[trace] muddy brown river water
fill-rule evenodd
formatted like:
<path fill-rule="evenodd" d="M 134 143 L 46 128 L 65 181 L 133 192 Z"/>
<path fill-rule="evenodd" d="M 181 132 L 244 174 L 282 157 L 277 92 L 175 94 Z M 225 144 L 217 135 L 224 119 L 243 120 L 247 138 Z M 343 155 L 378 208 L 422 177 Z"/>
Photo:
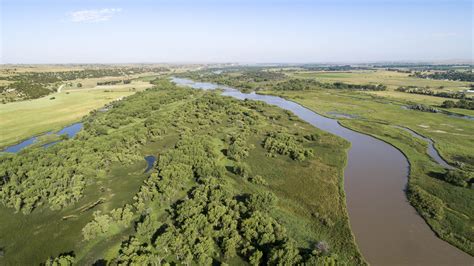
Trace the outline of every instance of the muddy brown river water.
<path fill-rule="evenodd" d="M 301 119 L 320 129 L 341 137 L 351 142 L 351 147 L 348 153 L 348 163 L 345 170 L 344 184 L 351 227 L 357 244 L 366 260 L 373 265 L 474 265 L 474 258 L 466 253 L 438 238 L 407 200 L 405 192 L 409 170 L 409 165 L 407 159 L 399 150 L 384 142 L 367 135 L 356 132 L 341 126 L 336 120 L 324 117 L 296 103 L 275 96 L 243 93 L 235 89 L 210 83 L 195 82 L 187 79 L 173 78 L 175 84 L 188 86 L 198 89 L 223 89 L 223 95 L 230 96 L 241 100 L 246 99 L 262 101 L 292 112 Z"/>

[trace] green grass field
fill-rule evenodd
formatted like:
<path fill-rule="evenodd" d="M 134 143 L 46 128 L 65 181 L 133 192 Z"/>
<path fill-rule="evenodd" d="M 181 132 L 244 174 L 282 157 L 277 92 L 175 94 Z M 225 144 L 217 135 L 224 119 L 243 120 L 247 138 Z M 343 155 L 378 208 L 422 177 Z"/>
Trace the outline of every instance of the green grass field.
<path fill-rule="evenodd" d="M 291 77 L 298 78 L 309 78 L 318 80 L 322 82 L 342 82 L 354 84 L 379 84 L 381 83 L 387 86 L 391 89 L 394 89 L 400 86 L 418 86 L 422 87 L 429 86 L 434 88 L 436 87 L 443 86 L 445 90 L 451 90 L 455 91 L 467 89 L 469 82 L 452 81 L 436 80 L 422 79 L 414 77 L 409 77 L 409 74 L 382 70 L 366 70 L 362 71 L 340 72 L 317 72 L 301 71 L 289 74 Z"/>
<path fill-rule="evenodd" d="M 82 88 L 76 88 L 73 81 L 74 87 L 65 86 L 60 93 L 54 93 L 41 98 L 27 101 L 14 102 L 0 105 L 0 147 L 4 147 L 21 141 L 32 136 L 46 132 L 59 129 L 67 125 L 78 121 L 92 110 L 99 108 L 112 101 L 119 99 L 150 87 L 149 82 L 138 80 L 131 83 L 111 86 L 96 86 L 97 80 L 110 80 L 102 78 L 90 80 L 86 82 L 79 80 L 84 84 Z M 135 91 L 130 90 L 135 87 Z"/>
<path fill-rule="evenodd" d="M 85 115 L 91 111 L 119 98 L 133 94 L 128 90 L 107 92 L 99 91 L 75 91 L 68 94 L 64 92 L 60 93 L 55 93 L 42 98 L 26 101 L 16 102 L 0 105 L 0 114 L 1 118 L 0 123 L 1 132 L 0 137 L 0 148 L 20 141 L 26 138 L 42 133 L 53 130 L 58 130 L 64 126 L 78 121 Z M 50 100 L 51 96 L 56 99 Z"/>

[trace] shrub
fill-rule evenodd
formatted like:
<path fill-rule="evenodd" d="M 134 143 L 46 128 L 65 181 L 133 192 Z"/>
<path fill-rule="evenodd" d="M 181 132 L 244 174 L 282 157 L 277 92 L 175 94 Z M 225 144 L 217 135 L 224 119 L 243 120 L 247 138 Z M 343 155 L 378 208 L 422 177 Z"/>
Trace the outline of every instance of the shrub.
<path fill-rule="evenodd" d="M 472 178 L 472 174 L 469 173 L 461 170 L 448 170 L 442 177 L 443 180 L 454 185 L 462 187 L 466 187 L 468 185 L 468 181 Z"/>
<path fill-rule="evenodd" d="M 444 216 L 444 211 L 445 203 L 440 199 L 425 191 L 417 186 L 410 186 L 408 193 L 409 199 L 412 204 L 415 208 L 419 209 L 420 212 L 425 214 L 434 219 L 439 220 Z"/>

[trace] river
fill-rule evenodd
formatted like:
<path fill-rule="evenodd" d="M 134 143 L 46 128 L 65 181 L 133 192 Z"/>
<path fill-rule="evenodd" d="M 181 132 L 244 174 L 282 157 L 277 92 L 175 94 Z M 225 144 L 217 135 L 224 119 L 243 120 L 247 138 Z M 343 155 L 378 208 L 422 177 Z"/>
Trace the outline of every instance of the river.
<path fill-rule="evenodd" d="M 243 93 L 230 87 L 178 78 L 171 78 L 177 85 L 183 85 L 198 89 L 210 90 L 219 88 L 223 90 L 223 95 L 230 96 L 241 100 L 246 99 L 262 101 L 292 112 L 301 119 L 320 129 L 331 133 L 350 141 L 352 145 L 348 153 L 348 162 L 345 170 L 344 185 L 351 228 L 355 236 L 356 242 L 366 260 L 373 265 L 474 265 L 474 258 L 437 237 L 422 218 L 408 202 L 406 197 L 405 190 L 409 173 L 409 164 L 406 158 L 399 150 L 384 142 L 370 136 L 353 131 L 342 126 L 335 120 L 320 115 L 298 104 L 276 96 Z M 434 149 L 429 141 L 430 148 Z"/>

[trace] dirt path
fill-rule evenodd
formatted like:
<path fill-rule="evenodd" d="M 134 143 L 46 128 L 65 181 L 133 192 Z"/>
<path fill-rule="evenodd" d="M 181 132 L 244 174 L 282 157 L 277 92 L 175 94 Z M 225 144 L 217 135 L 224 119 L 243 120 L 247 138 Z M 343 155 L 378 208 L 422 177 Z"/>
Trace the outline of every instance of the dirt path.
<path fill-rule="evenodd" d="M 62 84 L 62 85 L 58 87 L 57 92 L 58 93 L 60 93 L 62 89 L 64 86 L 64 84 Z"/>

